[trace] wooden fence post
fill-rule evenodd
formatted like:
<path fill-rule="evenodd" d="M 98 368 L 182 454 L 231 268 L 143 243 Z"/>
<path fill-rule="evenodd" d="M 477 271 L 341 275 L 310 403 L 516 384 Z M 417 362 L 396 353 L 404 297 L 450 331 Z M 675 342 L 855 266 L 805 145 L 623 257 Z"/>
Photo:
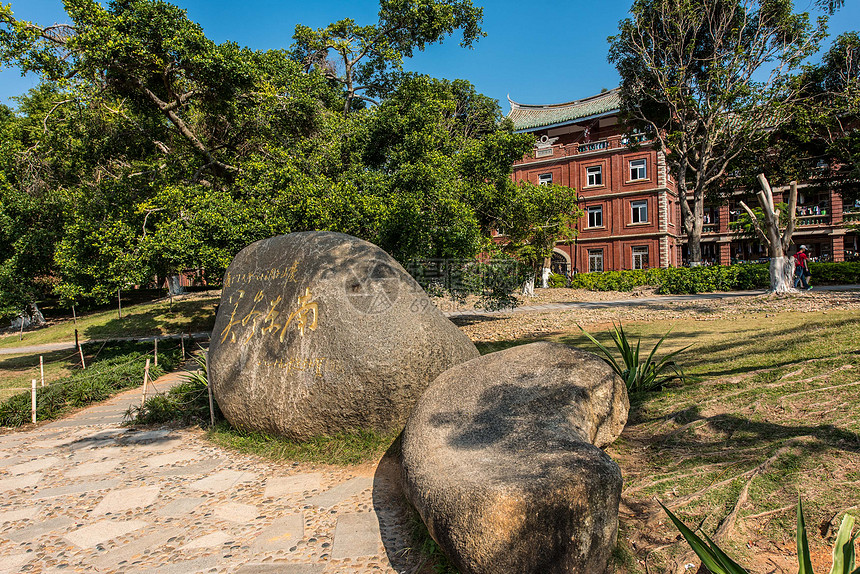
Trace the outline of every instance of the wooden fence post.
<path fill-rule="evenodd" d="M 41 386 L 44 387 L 45 385 L 44 366 L 43 357 L 44 356 L 40 355 L 40 366 Z"/>
<path fill-rule="evenodd" d="M 205 354 L 205 372 L 207 383 L 208 394 L 210 413 L 210 426 L 214 426 L 215 421 L 214 416 L 214 408 L 212 391 L 210 382 L 209 377 L 209 370 L 208 349 Z"/>
<path fill-rule="evenodd" d="M 158 341 L 157 337 L 155 338 L 154 339 L 154 366 L 158 366 Z"/>
<path fill-rule="evenodd" d="M 35 424 L 36 422 L 36 379 L 32 379 L 31 384 L 31 415 L 32 423 Z"/>
<path fill-rule="evenodd" d="M 121 290 L 119 287 L 117 291 L 118 303 L 118 315 L 119 319 L 122 319 L 121 295 Z"/>
<path fill-rule="evenodd" d="M 184 337 L 185 339 L 184 333 L 181 333 L 180 340 L 181 349 L 181 353 L 183 364 L 186 359 L 185 347 L 184 342 Z"/>
<path fill-rule="evenodd" d="M 143 386 L 141 404 L 141 409 L 145 402 L 148 382 L 149 376 L 150 363 L 150 359 L 148 357 L 146 360 Z"/>
<path fill-rule="evenodd" d="M 77 325 L 77 319 L 76 314 L 75 305 L 72 305 L 72 309 L 73 315 L 74 324 Z"/>

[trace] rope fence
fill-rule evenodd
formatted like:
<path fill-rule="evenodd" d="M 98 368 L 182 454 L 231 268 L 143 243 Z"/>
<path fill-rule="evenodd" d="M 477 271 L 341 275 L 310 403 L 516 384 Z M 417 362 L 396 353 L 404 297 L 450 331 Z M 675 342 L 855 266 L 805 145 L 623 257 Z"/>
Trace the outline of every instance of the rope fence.
<path fill-rule="evenodd" d="M 98 350 L 90 359 L 90 368 L 87 369 L 81 344 L 77 342 L 75 352 L 65 357 L 49 362 L 44 362 L 44 356 L 40 354 L 38 367 L 39 379 L 32 377 L 30 387 L 7 387 L 0 389 L 3 393 L 9 391 L 16 393 L 29 391 L 31 396 L 31 421 L 34 425 L 37 421 L 37 400 L 38 396 L 55 388 L 109 377 L 113 374 L 119 374 L 132 364 L 141 362 L 145 359 L 141 405 L 146 401 L 147 389 L 150 385 L 155 388 L 150 379 L 151 366 L 158 366 L 159 338 L 155 338 L 153 342 L 153 348 L 145 353 L 139 354 L 124 362 L 104 368 L 98 368 L 99 363 L 95 360 L 110 341 L 103 341 Z M 60 363 L 64 363 L 77 355 L 81 355 L 81 369 L 52 382 L 46 382 L 45 375 L 45 366 Z M 162 354 L 177 350 L 181 353 L 180 362 L 184 363 L 188 357 L 185 342 L 186 337 L 190 338 L 192 342 L 197 343 L 193 334 L 181 334 L 177 345 L 166 348 L 163 344 L 161 350 Z M 95 370 L 92 374 L 84 375 L 78 375 L 86 370 Z M 117 342 L 134 342 L 122 340 Z M 11 400 L 11 396 L 5 400 Z M 165 340 L 174 339 L 170 337 Z M 41 385 L 36 384 L 41 381 Z"/>

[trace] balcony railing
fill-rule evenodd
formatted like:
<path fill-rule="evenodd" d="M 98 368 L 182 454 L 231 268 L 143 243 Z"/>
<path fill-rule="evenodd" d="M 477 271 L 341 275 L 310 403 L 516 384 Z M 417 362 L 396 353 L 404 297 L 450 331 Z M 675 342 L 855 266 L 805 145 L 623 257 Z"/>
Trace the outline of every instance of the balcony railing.
<path fill-rule="evenodd" d="M 586 153 L 592 153 L 627 148 L 628 143 L 632 142 L 639 143 L 646 143 L 650 140 L 644 135 L 640 134 L 632 138 L 626 138 L 620 135 L 612 136 L 602 140 L 584 143 L 574 143 L 565 145 L 559 144 L 548 147 L 535 148 L 534 155 L 534 159 L 555 158 L 568 157 Z M 530 158 L 516 162 L 520 163 L 532 161 Z"/>
<path fill-rule="evenodd" d="M 828 225 L 830 222 L 830 215 L 812 215 L 810 216 L 798 216 L 796 219 L 796 225 L 799 227 L 803 227 L 817 225 Z"/>
<path fill-rule="evenodd" d="M 849 223 L 860 223 L 860 211 L 853 211 L 851 212 L 847 212 L 843 213 L 843 221 Z"/>
<path fill-rule="evenodd" d="M 584 144 L 579 144 L 577 149 L 578 153 L 581 153 L 601 150 L 608 149 L 609 145 L 608 140 L 603 140 Z"/>
<path fill-rule="evenodd" d="M 714 223 L 709 223 L 711 224 L 704 224 L 702 230 L 703 233 L 714 233 L 718 232 L 718 224 Z"/>

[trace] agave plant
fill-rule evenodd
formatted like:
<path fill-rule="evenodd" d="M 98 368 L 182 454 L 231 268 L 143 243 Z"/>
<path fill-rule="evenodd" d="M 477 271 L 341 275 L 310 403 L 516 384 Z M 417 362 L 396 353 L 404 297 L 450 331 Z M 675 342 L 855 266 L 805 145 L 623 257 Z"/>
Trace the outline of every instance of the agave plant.
<path fill-rule="evenodd" d="M 655 356 L 658 349 L 672 330 L 668 331 L 658 342 L 648 355 L 646 360 L 642 361 L 640 357 L 641 338 L 637 340 L 634 348 L 631 344 L 620 322 L 617 326 L 613 323 L 612 337 L 616 347 L 621 355 L 621 364 L 616 360 L 612 352 L 581 327 L 577 325 L 580 329 L 600 350 L 605 356 L 607 362 L 624 381 L 629 392 L 637 392 L 658 389 L 668 382 L 674 379 L 684 380 L 685 376 L 674 360 L 676 356 L 690 347 L 690 345 L 670 353 L 657 360 Z"/>
<path fill-rule="evenodd" d="M 660 502 L 663 509 L 708 570 L 713 574 L 750 574 L 747 570 L 740 566 L 727 555 L 703 532 L 701 538 L 683 523 Z M 855 568 L 855 540 L 860 532 L 852 534 L 855 521 L 854 516 L 847 514 L 843 517 L 833 548 L 833 560 L 830 574 L 860 574 L 860 567 Z M 813 574 L 801 499 L 798 503 L 796 540 L 799 566 L 798 574 Z"/>

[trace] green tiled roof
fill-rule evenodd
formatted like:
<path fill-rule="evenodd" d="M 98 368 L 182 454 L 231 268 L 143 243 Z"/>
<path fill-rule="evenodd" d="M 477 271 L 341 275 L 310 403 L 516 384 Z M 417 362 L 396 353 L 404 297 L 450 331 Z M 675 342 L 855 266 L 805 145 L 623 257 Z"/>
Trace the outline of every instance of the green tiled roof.
<path fill-rule="evenodd" d="M 579 119 L 604 114 L 618 110 L 620 106 L 620 95 L 618 89 L 614 89 L 591 97 L 566 103 L 543 105 L 533 105 L 521 104 L 509 99 L 511 106 L 511 111 L 508 116 L 514 123 L 515 130 L 522 131 L 572 122 Z"/>

